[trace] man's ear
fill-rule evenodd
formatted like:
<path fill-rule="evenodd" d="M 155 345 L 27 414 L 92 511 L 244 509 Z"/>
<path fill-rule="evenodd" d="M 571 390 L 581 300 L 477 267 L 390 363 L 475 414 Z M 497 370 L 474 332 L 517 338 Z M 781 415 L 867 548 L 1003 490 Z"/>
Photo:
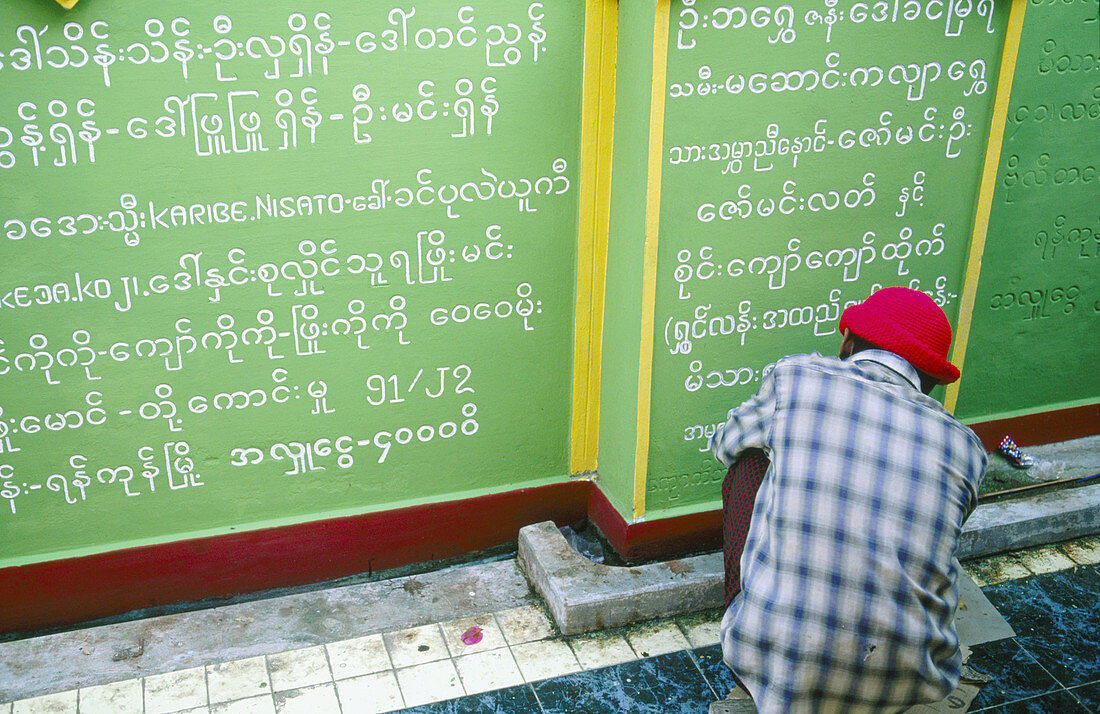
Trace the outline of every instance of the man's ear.
<path fill-rule="evenodd" d="M 855 344 L 855 337 L 847 328 L 844 332 L 844 336 L 838 355 L 841 359 L 847 359 L 853 352 Z"/>

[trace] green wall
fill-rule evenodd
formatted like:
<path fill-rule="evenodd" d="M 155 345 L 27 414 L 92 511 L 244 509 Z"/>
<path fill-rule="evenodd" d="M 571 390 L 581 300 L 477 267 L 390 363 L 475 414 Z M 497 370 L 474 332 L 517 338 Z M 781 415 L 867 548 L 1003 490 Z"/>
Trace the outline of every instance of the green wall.
<path fill-rule="evenodd" d="M 995 416 L 1034 412 L 1100 402 L 1100 272 L 1100 9 L 1096 0 L 1029 4 L 1026 12 L 993 197 L 993 202 L 957 412 L 962 419 L 979 420 Z"/>
<path fill-rule="evenodd" d="M 450 500 L 569 479 L 573 403 L 573 353 L 578 251 L 581 161 L 582 103 L 585 16 L 611 0 L 467 4 L 434 0 L 403 8 L 349 2 L 231 6 L 207 0 L 146 5 L 110 0 L 84 0 L 67 13 L 54 3 L 4 0 L 0 51 L 0 567 L 151 543 Z M 991 125 L 1010 2 L 811 3 L 737 8 L 704 0 L 618 2 L 613 143 L 609 215 L 600 364 L 600 422 L 597 484 L 624 517 L 653 519 L 716 508 L 721 470 L 704 449 L 708 431 L 754 390 L 768 364 L 786 353 L 836 350 L 838 312 L 882 284 L 928 290 L 956 323 L 960 315 L 988 140 L 1005 130 L 957 413 L 968 422 L 1100 401 L 1097 187 L 1097 1 L 1029 2 L 1005 127 Z M 661 126 L 651 127 L 655 25 L 666 6 L 669 16 Z M 646 236 L 652 158 L 661 170 L 658 230 Z M 640 407 L 650 401 L 642 420 L 644 503 L 635 501 Z M 646 316 L 646 279 L 655 285 L 652 325 Z M 658 157 L 648 154 L 652 128 L 664 139 Z M 656 263 L 646 275 L 646 238 L 656 247 Z"/>
<path fill-rule="evenodd" d="M 830 14 L 808 2 L 742 13 L 718 2 L 671 2 L 663 115 L 659 226 L 655 278 L 651 395 L 644 517 L 650 519 L 715 507 L 722 471 L 706 449 L 706 438 L 731 408 L 753 393 L 769 363 L 792 352 L 835 352 L 840 342 L 835 326 L 841 310 L 881 286 L 901 284 L 928 291 L 957 322 L 1009 13 L 1009 3 L 979 3 L 957 13 L 938 6 L 845 4 Z M 605 335 L 604 386 L 626 383 L 635 376 L 633 322 L 644 279 L 638 262 L 617 267 L 615 249 L 639 259 L 644 241 L 643 157 L 648 151 L 649 86 L 618 90 L 614 186 L 631 197 L 611 210 L 632 213 L 611 230 Z M 600 477 L 624 495 L 615 501 L 627 517 L 640 515 L 624 507 L 634 475 L 635 402 L 632 395 L 601 406 Z M 620 63 L 619 78 L 644 83 L 650 79 L 650 25 L 638 20 L 640 27 L 620 26 L 620 58 L 630 51 L 632 62 Z M 646 6 L 620 6 L 620 18 L 653 11 Z"/>
<path fill-rule="evenodd" d="M 5 2 L 0 29 L 0 220 L 3 232 L 0 274 L 0 566 L 148 543 L 495 492 L 569 478 L 584 2 L 421 2 L 407 8 L 369 3 L 139 3 L 86 0 L 67 13 L 53 2 Z"/>
<path fill-rule="evenodd" d="M 652 423 L 647 509 L 651 512 L 716 498 L 723 471 L 706 448 L 707 436 L 731 408 L 754 392 L 767 365 L 790 352 L 837 352 L 837 321 L 844 306 L 863 299 L 878 285 L 906 285 L 928 291 L 954 320 L 957 313 L 1009 5 L 999 3 L 986 18 L 972 16 L 957 26 L 924 18 L 898 24 L 863 20 L 853 7 L 844 22 L 809 26 L 776 9 L 764 27 L 721 28 L 727 19 L 714 3 L 674 4 L 669 47 L 655 336 Z"/>

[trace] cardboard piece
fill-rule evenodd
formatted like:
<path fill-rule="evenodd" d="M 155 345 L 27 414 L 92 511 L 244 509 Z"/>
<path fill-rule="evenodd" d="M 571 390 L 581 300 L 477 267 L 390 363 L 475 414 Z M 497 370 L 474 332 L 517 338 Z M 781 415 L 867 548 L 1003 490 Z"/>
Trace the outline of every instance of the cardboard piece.
<path fill-rule="evenodd" d="M 903 714 L 941 714 L 963 712 L 967 711 L 979 691 L 991 678 L 964 666 L 960 682 L 956 689 L 943 700 L 937 703 L 917 705 L 906 710 Z"/>
<path fill-rule="evenodd" d="M 979 586 L 975 583 L 956 561 L 956 566 L 960 572 L 959 585 L 959 604 L 956 614 L 955 622 L 961 647 L 967 647 L 1008 638 L 1015 637 L 1016 633 L 986 597 Z"/>

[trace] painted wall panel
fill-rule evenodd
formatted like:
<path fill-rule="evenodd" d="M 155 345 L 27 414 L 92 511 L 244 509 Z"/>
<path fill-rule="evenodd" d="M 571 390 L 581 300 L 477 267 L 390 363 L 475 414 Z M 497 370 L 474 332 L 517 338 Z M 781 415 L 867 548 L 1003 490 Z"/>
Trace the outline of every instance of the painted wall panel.
<path fill-rule="evenodd" d="M 978 420 L 1100 402 L 1100 244 L 1100 52 L 1100 7 L 1095 0 L 1072 2 L 1028 2 L 1006 122 L 986 240 L 957 409 L 960 418 Z"/>
<path fill-rule="evenodd" d="M 410 5 L 351 3 L 83 2 L 67 13 L 53 3 L 4 1 L 0 25 L 0 349 L 0 566 L 146 543 L 507 490 L 569 476 L 584 2 L 425 1 Z"/>
<path fill-rule="evenodd" d="M 846 4 L 833 8 L 806 3 L 748 12 L 701 1 L 672 3 L 668 45 L 661 192 L 646 511 L 653 518 L 717 501 L 722 471 L 706 449 L 707 437 L 729 409 L 754 392 L 769 364 L 783 355 L 814 350 L 835 354 L 841 340 L 835 328 L 841 310 L 883 285 L 904 285 L 927 291 L 956 320 L 1009 8 L 1009 3 L 973 3 L 966 14 L 939 3 Z"/>

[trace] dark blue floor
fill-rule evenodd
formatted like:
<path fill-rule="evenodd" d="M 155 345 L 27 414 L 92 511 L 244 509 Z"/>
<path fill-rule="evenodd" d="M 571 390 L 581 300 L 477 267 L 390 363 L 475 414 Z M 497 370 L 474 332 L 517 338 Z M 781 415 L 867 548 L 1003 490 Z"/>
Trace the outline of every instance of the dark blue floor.
<path fill-rule="evenodd" d="M 984 592 L 1017 632 L 1017 638 L 976 646 L 969 664 L 994 678 L 979 694 L 970 710 L 993 713 L 1094 714 L 1100 710 L 1100 566 L 1088 566 L 984 588 Z M 507 689 L 405 710 L 425 714 L 600 714 L 617 712 L 635 714 L 706 714 L 711 701 L 726 697 L 734 681 L 722 661 L 718 645 L 664 655 Z"/>
<path fill-rule="evenodd" d="M 971 711 L 1002 712 L 1046 712 L 1057 713 L 1100 712 L 1100 566 L 1086 566 L 1070 570 L 1013 581 L 985 588 L 985 594 L 1017 632 L 1016 638 L 974 647 L 970 665 L 995 678 L 979 694 L 972 706 Z"/>

